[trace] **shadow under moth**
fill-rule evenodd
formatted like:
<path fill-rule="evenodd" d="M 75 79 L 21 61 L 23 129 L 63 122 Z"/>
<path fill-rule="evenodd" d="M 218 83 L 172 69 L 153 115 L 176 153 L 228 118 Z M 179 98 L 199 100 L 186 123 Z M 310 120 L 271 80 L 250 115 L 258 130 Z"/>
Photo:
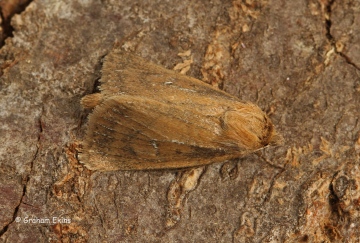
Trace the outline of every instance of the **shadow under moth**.
<path fill-rule="evenodd" d="M 82 98 L 81 103 L 84 108 L 94 108 L 93 112 L 89 115 L 87 129 L 79 159 L 88 169 L 104 171 L 119 170 L 143 170 L 181 168 L 199 166 L 240 157 L 271 144 L 277 144 L 282 138 L 277 134 L 271 121 L 265 113 L 254 104 L 242 102 L 238 99 L 199 80 L 175 72 L 149 62 L 137 56 L 115 48 L 106 57 L 103 65 L 100 89 L 100 93 L 91 94 Z"/>

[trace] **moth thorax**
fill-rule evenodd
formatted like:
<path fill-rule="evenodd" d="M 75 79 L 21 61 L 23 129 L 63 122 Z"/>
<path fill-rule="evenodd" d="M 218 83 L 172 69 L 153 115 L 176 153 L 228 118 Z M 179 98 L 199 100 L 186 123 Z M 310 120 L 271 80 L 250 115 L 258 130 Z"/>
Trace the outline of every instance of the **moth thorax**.
<path fill-rule="evenodd" d="M 234 110 L 230 110 L 225 112 L 222 118 L 222 126 L 227 137 L 231 139 L 235 143 L 237 143 L 239 147 L 244 148 L 250 150 L 255 150 L 267 145 L 271 142 L 273 135 L 274 130 L 272 124 L 270 120 L 262 110 L 256 106 L 251 104 L 246 104 L 241 107 Z"/>

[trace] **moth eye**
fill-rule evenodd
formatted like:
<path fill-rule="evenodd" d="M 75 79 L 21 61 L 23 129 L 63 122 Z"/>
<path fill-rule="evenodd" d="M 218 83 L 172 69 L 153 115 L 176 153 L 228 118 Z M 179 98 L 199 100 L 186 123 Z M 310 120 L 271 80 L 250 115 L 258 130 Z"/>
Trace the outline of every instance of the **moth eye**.
<path fill-rule="evenodd" d="M 263 146 L 272 145 L 279 145 L 283 144 L 283 140 L 284 140 L 282 136 L 276 133 L 274 126 L 271 121 L 267 116 L 264 116 L 264 122 L 263 137 L 261 138 L 262 144 Z"/>
<path fill-rule="evenodd" d="M 269 119 L 265 116 L 264 117 L 264 125 L 262 137 L 260 138 L 261 140 L 262 145 L 267 146 L 270 142 L 272 135 L 273 131 L 273 127 L 272 124 L 269 123 Z"/>

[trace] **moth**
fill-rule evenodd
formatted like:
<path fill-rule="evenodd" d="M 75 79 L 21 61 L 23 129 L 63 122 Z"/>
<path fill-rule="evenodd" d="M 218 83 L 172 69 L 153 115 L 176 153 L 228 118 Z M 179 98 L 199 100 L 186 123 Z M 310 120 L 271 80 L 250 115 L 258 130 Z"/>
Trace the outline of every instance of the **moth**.
<path fill-rule="evenodd" d="M 84 108 L 93 108 L 93 112 L 89 115 L 87 128 L 79 158 L 82 163 L 90 170 L 108 171 L 117 170 L 148 170 L 182 168 L 206 165 L 211 163 L 224 161 L 243 156 L 271 144 L 277 144 L 281 139 L 268 116 L 256 105 L 242 101 L 197 79 L 180 74 L 149 62 L 137 56 L 115 48 L 105 58 L 102 69 L 102 76 L 100 82 L 100 93 L 91 94 L 82 98 L 81 103 Z"/>

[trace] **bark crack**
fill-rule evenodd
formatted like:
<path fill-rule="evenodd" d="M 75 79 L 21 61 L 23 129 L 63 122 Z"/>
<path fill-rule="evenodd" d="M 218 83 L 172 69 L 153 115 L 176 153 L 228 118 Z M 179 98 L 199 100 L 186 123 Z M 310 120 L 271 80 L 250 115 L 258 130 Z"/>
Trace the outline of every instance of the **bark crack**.
<path fill-rule="evenodd" d="M 26 195 L 28 182 L 30 181 L 30 176 L 32 173 L 34 161 L 36 160 L 39 152 L 39 144 L 43 130 L 41 119 L 42 115 L 41 114 L 39 120 L 38 118 L 38 122 L 39 132 L 37 138 L 36 150 L 32 159 L 30 163 L 30 172 L 26 175 L 25 182 L 23 186 L 22 194 L 18 204 L 15 208 L 13 213 L 12 220 L 0 230 L 0 237 L 6 233 L 10 225 L 15 221 L 16 221 L 18 212 L 20 207 L 23 202 L 23 199 L 25 195 Z"/>
<path fill-rule="evenodd" d="M 344 58 L 346 62 L 358 70 L 360 70 L 360 67 L 359 67 L 352 61 L 350 57 L 349 57 L 345 54 L 343 52 L 339 51 L 339 48 L 337 48 L 337 41 L 331 33 L 332 21 L 331 22 L 332 8 L 333 4 L 334 6 L 335 0 L 330 0 L 327 3 L 326 7 L 325 5 L 325 23 L 326 33 L 326 37 L 331 44 L 334 49 L 335 53 L 339 55 L 343 58 Z"/>

